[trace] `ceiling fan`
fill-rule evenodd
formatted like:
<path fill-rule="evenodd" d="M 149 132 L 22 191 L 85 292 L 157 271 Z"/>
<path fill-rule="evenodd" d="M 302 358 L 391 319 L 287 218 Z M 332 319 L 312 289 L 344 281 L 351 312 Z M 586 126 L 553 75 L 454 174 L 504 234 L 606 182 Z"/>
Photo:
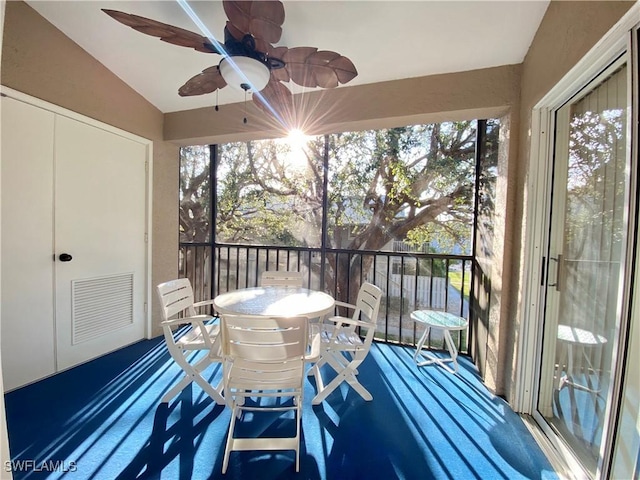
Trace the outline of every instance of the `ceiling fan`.
<path fill-rule="evenodd" d="M 299 47 L 273 46 L 280 40 L 285 16 L 284 7 L 281 1 L 243 1 L 223 0 L 223 7 L 228 19 L 224 31 L 224 44 L 184 29 L 132 14 L 106 9 L 102 10 L 119 22 L 145 34 L 157 37 L 166 42 L 194 49 L 201 52 L 218 54 L 224 56 L 219 64 L 208 68 L 188 80 L 178 91 L 179 96 L 192 96 L 210 93 L 229 85 L 237 89 L 252 92 L 254 103 L 267 114 L 290 115 L 293 111 L 293 96 L 291 90 L 281 82 L 290 81 L 304 87 L 334 88 L 351 80 L 357 76 L 357 70 L 349 59 L 335 52 L 318 49 L 314 47 Z"/>

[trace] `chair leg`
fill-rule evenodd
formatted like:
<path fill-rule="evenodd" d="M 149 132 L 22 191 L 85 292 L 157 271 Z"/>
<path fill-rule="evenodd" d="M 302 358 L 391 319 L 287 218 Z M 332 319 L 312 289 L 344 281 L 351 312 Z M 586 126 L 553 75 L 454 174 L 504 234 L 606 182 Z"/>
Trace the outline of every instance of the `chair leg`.
<path fill-rule="evenodd" d="M 223 460 L 222 473 L 225 474 L 227 469 L 229 460 L 230 454 L 233 449 L 234 438 L 233 437 L 235 426 L 236 418 L 238 418 L 240 414 L 239 408 L 234 404 L 232 411 L 227 440 L 226 443 L 224 456 Z"/>
<path fill-rule="evenodd" d="M 189 375 L 185 375 L 179 383 L 178 383 L 167 392 L 165 394 L 161 399 L 161 403 L 167 403 L 186 387 L 188 385 L 193 381 L 193 377 Z"/>
<path fill-rule="evenodd" d="M 337 373 L 339 373 L 345 369 L 350 363 L 342 354 L 333 352 L 328 352 L 326 356 L 324 357 L 325 363 L 329 365 Z"/>
<path fill-rule="evenodd" d="M 185 375 L 180 382 L 170 389 L 162 398 L 161 403 L 167 403 L 188 385 L 193 382 L 196 377 L 199 376 L 199 372 L 205 369 L 211 362 L 206 356 L 194 364 L 189 363 L 187 359 L 188 353 L 176 353 L 178 354 L 171 353 L 174 360 L 182 369 Z"/>
<path fill-rule="evenodd" d="M 225 400 L 221 393 L 222 387 L 222 382 L 217 388 L 213 388 L 212 385 L 199 375 L 197 375 L 194 380 L 218 405 L 225 405 Z"/>
<path fill-rule="evenodd" d="M 314 369 L 318 369 L 322 367 L 323 365 L 327 363 L 327 361 L 323 355 L 308 371 L 307 374 L 309 376 L 314 375 Z"/>
<path fill-rule="evenodd" d="M 372 394 L 358 381 L 354 373 L 352 371 L 351 375 L 346 374 L 346 382 L 366 401 L 371 401 L 373 398 Z"/>
<path fill-rule="evenodd" d="M 188 385 L 195 381 L 218 405 L 224 405 L 225 401 L 222 395 L 223 381 L 215 389 L 199 374 L 204 370 L 213 362 L 207 357 L 205 357 L 193 365 L 192 365 L 184 359 L 174 359 L 181 367 L 185 373 L 185 375 L 180 382 L 170 389 L 162 398 L 161 403 L 167 403 Z"/>
<path fill-rule="evenodd" d="M 354 373 L 354 368 L 358 366 L 361 362 L 361 360 L 353 365 L 350 364 L 341 370 L 333 380 L 326 385 L 324 385 L 319 369 L 317 372 L 316 381 L 318 392 L 312 400 L 312 405 L 318 405 L 342 383 L 346 381 L 365 401 L 371 401 L 373 398 L 371 394 L 367 391 L 357 379 Z M 329 359 L 329 364 L 333 367 Z"/>
<path fill-rule="evenodd" d="M 317 387 L 319 388 L 317 395 L 312 399 L 312 405 L 318 405 L 343 382 L 344 378 L 340 374 L 334 378 L 329 384 Z"/>
<path fill-rule="evenodd" d="M 274 438 L 235 438 L 234 435 L 236 423 L 242 415 L 243 409 L 238 402 L 239 398 L 245 399 L 241 396 L 232 397 L 228 394 L 228 398 L 234 398 L 230 401 L 231 415 L 225 447 L 222 469 L 222 474 L 226 473 L 228 466 L 231 452 L 235 451 L 272 450 L 294 450 L 295 454 L 295 464 L 296 472 L 300 472 L 300 443 L 302 423 L 302 415 L 303 403 L 301 394 L 293 395 L 296 406 L 293 410 L 296 417 L 296 435 L 292 437 Z"/>

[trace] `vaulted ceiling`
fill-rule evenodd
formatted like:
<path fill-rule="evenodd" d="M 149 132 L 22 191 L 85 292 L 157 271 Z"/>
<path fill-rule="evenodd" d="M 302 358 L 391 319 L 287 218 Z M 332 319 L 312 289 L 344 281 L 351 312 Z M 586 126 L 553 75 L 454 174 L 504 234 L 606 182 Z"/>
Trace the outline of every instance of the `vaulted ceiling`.
<path fill-rule="evenodd" d="M 520 63 L 524 58 L 547 7 L 549 0 L 531 1 L 444 1 L 354 0 L 346 1 L 284 0 L 285 18 L 282 37 L 277 44 L 289 47 L 310 46 L 337 52 L 349 58 L 357 68 L 359 75 L 346 85 L 356 85 Z M 179 111 L 214 105 L 216 93 L 192 97 L 180 97 L 177 91 L 188 79 L 220 61 L 220 56 L 166 43 L 122 25 L 100 10 L 111 9 L 135 14 L 203 34 L 178 2 L 168 1 L 26 1 L 29 5 L 163 112 Z M 216 39 L 222 42 L 224 25 L 227 19 L 219 0 L 189 1 L 188 5 Z M 219 91 L 218 104 L 241 102 L 244 98 L 243 92 L 226 87 Z M 295 93 L 305 90 L 301 87 L 290 85 Z"/>

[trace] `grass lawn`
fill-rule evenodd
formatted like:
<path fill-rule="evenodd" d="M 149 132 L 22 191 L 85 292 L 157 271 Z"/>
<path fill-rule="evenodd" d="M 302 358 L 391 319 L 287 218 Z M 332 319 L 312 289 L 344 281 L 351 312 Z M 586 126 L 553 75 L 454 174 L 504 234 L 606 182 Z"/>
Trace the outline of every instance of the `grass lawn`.
<path fill-rule="evenodd" d="M 471 274 L 467 271 L 464 280 L 464 289 L 462 289 L 462 272 L 449 271 L 449 284 L 458 290 L 462 290 L 464 298 L 468 301 L 469 297 L 471 281 Z"/>

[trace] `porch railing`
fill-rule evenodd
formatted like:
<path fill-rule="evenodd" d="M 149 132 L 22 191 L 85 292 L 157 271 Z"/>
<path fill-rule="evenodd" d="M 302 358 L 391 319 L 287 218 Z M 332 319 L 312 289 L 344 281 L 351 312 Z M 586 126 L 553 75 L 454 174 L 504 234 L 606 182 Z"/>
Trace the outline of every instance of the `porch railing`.
<path fill-rule="evenodd" d="M 292 270 L 304 272 L 306 287 L 320 290 L 354 304 L 357 287 L 365 280 L 375 284 L 385 292 L 380 310 L 376 334 L 376 340 L 412 345 L 416 344 L 423 330 L 410 319 L 411 312 L 420 309 L 433 309 L 447 311 L 471 320 L 470 285 L 474 272 L 474 263 L 471 256 L 434 254 L 415 252 L 396 252 L 348 250 L 328 250 L 324 252 L 318 248 L 254 246 L 256 245 L 196 244 L 180 244 L 179 275 L 191 279 L 197 301 L 212 298 L 219 294 L 240 288 L 257 286 L 262 272 L 266 270 Z M 470 331 L 456 332 L 454 338 L 461 353 L 469 353 Z M 428 344 L 434 348 L 443 348 L 443 339 L 434 334 Z M 353 266 L 356 263 L 357 278 L 352 278 L 352 270 L 341 271 L 343 265 Z M 345 282 L 336 282 L 335 278 L 343 278 Z"/>

